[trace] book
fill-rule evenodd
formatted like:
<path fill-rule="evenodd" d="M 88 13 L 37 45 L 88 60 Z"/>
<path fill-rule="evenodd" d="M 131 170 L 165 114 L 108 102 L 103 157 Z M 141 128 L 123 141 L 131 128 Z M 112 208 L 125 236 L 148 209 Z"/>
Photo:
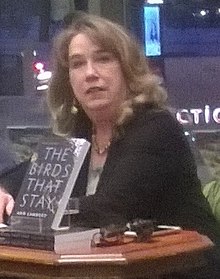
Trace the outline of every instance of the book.
<path fill-rule="evenodd" d="M 80 170 L 90 145 L 90 143 L 84 139 L 78 138 L 68 138 L 54 137 L 52 138 L 47 138 L 38 143 L 36 151 L 33 155 L 29 166 L 25 176 L 18 195 L 15 201 L 15 205 L 9 221 L 10 226 L 14 229 L 40 232 L 63 229 L 60 226 L 62 219 L 67 209 L 74 186 Z"/>
<path fill-rule="evenodd" d="M 78 200 L 70 197 L 80 170 L 90 146 L 90 143 L 84 139 L 78 138 L 64 138 L 55 136 L 51 138 L 46 138 L 39 142 L 36 151 L 33 155 L 20 189 L 18 195 L 15 200 L 15 205 L 9 221 L 9 226 L 0 228 L 0 244 L 37 249 L 52 250 L 58 253 L 65 251 L 65 247 L 71 247 L 74 249 L 84 246 L 88 247 L 94 233 L 98 233 L 99 229 L 95 229 L 79 227 L 75 224 L 71 224 L 71 214 L 76 213 L 78 209 L 74 207 Z M 63 227 L 63 221 L 66 221 Z"/>
<path fill-rule="evenodd" d="M 95 228 L 75 227 L 70 229 L 66 231 L 53 231 L 41 233 L 35 232 L 30 232 L 22 230 L 12 230 L 10 227 L 0 229 L 0 245 L 6 245 L 10 246 L 27 248 L 53 251 L 58 254 L 64 254 L 68 251 L 74 252 L 79 251 L 83 248 L 89 249 L 91 245 L 91 241 L 94 235 L 99 233 L 101 229 Z"/>

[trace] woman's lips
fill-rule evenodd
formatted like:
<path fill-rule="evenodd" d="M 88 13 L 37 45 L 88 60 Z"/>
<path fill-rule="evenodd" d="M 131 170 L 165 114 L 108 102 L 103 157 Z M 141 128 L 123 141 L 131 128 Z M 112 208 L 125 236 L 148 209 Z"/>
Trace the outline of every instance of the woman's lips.
<path fill-rule="evenodd" d="M 100 92 L 104 91 L 105 89 L 101 87 L 93 87 L 89 88 L 86 92 L 87 94 L 91 93 Z"/>

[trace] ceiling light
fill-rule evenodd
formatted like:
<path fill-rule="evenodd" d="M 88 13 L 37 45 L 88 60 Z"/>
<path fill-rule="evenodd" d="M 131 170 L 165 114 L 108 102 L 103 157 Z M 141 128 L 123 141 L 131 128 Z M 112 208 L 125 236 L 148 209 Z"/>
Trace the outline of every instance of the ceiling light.
<path fill-rule="evenodd" d="M 147 2 L 146 0 L 147 4 L 163 4 L 164 2 L 164 0 L 147 0 Z"/>

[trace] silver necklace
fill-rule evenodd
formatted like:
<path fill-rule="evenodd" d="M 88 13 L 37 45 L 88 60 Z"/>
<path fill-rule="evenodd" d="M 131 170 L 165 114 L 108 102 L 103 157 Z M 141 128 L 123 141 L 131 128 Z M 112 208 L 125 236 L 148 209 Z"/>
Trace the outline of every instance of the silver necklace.
<path fill-rule="evenodd" d="M 101 155 L 105 153 L 109 148 L 111 144 L 111 143 L 110 139 L 107 144 L 105 146 L 101 147 L 99 147 L 99 146 L 96 139 L 96 135 L 94 133 L 92 136 L 92 141 L 94 150 L 98 153 L 97 154 Z"/>

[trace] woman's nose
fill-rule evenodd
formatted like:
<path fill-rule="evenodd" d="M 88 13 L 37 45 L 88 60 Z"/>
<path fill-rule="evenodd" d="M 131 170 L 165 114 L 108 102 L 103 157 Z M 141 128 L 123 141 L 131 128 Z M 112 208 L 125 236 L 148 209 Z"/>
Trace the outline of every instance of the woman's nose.
<path fill-rule="evenodd" d="M 94 62 L 93 61 L 89 61 L 87 62 L 86 73 L 87 77 L 97 77 L 98 75 L 98 73 Z"/>

